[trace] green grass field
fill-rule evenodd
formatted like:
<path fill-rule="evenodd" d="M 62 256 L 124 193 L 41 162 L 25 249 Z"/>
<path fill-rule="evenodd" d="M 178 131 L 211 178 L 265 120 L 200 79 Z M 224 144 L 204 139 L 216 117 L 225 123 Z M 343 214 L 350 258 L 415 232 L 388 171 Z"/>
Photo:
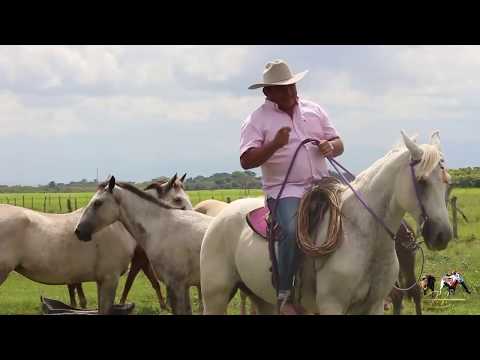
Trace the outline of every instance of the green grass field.
<path fill-rule="evenodd" d="M 480 189 L 455 189 L 453 193 L 458 199 L 457 204 L 469 219 L 467 224 L 460 215 L 458 222 L 459 239 L 452 241 L 446 250 L 439 252 L 431 252 L 425 248 L 425 266 L 424 273 L 433 274 L 437 279 L 437 289 L 440 276 L 448 271 L 455 269 L 461 272 L 465 277 L 467 284 L 472 291 L 471 295 L 466 294 L 459 285 L 453 299 L 466 299 L 462 301 L 450 301 L 446 307 L 428 307 L 424 305 L 424 314 L 480 314 L 480 199 Z M 9 277 L 0 288 L 0 314 L 40 314 L 40 295 L 69 303 L 67 286 L 52 286 L 39 284 L 31 281 L 16 273 L 11 273 Z M 136 303 L 134 314 L 158 314 L 160 310 L 155 293 L 143 274 L 139 274 L 131 289 L 128 301 Z M 219 190 L 215 191 L 197 191 L 189 192 L 193 204 L 212 197 L 225 201 L 227 196 L 233 200 L 240 197 L 262 195 L 260 190 L 250 190 L 249 194 L 241 190 Z M 84 287 L 90 307 L 96 307 L 96 288 L 94 283 L 84 283 Z M 238 293 L 230 305 L 228 314 L 239 314 L 239 301 Z M 79 207 L 83 206 L 89 199 L 91 194 L 61 194 L 66 198 L 76 196 L 85 200 Z M 410 300 L 405 300 L 404 305 L 404 314 L 414 314 L 414 307 Z M 194 312 L 198 313 L 198 301 L 196 289 L 192 288 L 191 293 Z M 117 296 L 118 301 L 126 278 L 125 274 L 121 279 Z M 44 194 L 38 194 L 40 206 L 43 208 Z M 12 199 L 14 194 L 0 194 L 0 203 L 6 195 Z M 421 258 L 417 255 L 417 270 L 421 268 Z M 17 201 L 23 197 L 32 194 L 16 194 Z"/>
<path fill-rule="evenodd" d="M 68 200 L 70 201 L 71 211 L 85 206 L 93 195 L 93 193 L 4 193 L 0 193 L 0 204 L 8 204 L 51 213 L 64 213 L 69 212 Z M 215 199 L 223 201 L 233 200 L 244 197 L 253 197 L 263 195 L 262 191 L 258 189 L 227 189 L 223 190 L 209 190 L 187 191 L 193 206 L 201 201 L 208 199 Z"/>

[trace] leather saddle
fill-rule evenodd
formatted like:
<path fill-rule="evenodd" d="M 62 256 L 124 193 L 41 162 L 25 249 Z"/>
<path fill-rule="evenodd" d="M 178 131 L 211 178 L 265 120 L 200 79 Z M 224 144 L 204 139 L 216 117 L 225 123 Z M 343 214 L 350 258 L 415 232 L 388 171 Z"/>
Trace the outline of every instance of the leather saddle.
<path fill-rule="evenodd" d="M 261 236 L 262 238 L 267 239 L 268 218 L 270 213 L 268 207 L 261 207 L 251 211 L 247 214 L 246 219 L 248 224 L 254 232 Z"/>

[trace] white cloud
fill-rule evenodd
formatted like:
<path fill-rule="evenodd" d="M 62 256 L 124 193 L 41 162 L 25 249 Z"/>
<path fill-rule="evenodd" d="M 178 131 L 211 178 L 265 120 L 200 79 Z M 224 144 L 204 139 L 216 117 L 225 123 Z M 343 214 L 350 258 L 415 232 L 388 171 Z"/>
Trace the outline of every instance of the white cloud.
<path fill-rule="evenodd" d="M 209 159 L 213 148 L 218 162 L 238 167 L 237 151 L 238 131 L 242 120 L 264 100 L 260 90 L 250 91 L 246 87 L 260 78 L 265 62 L 274 58 L 283 58 L 294 65 L 294 71 L 310 70 L 308 76 L 299 84 L 300 94 L 324 106 L 344 138 L 348 151 L 355 153 L 348 161 L 359 162 L 380 156 L 379 150 L 389 147 L 398 139 L 400 128 L 427 137 L 431 130 L 439 128 L 446 142 L 476 141 L 479 128 L 475 121 L 480 80 L 480 46 L 196 46 L 0 46 L 0 138 L 14 143 L 25 134 L 43 140 L 55 136 L 59 142 L 73 142 L 78 136 L 92 141 L 91 147 L 102 147 L 106 143 L 129 143 L 136 155 L 155 149 L 157 143 L 143 144 L 140 135 L 131 137 L 132 129 L 148 132 L 150 127 L 158 132 L 171 132 L 171 147 L 176 146 L 173 137 L 186 132 L 211 127 L 212 139 L 221 140 L 211 145 L 207 130 L 197 139 L 189 132 L 189 146 L 199 152 L 179 156 L 186 165 L 192 156 L 192 166 L 210 168 L 211 164 L 200 165 L 198 159 Z M 131 171 L 127 178 L 133 179 L 142 165 L 137 162 L 125 167 Z M 357 155 L 359 146 L 365 151 L 360 160 Z M 40 154 L 43 149 L 29 149 Z M 7 153 L 11 148 L 0 149 Z M 230 148 L 220 151 L 221 146 Z"/>

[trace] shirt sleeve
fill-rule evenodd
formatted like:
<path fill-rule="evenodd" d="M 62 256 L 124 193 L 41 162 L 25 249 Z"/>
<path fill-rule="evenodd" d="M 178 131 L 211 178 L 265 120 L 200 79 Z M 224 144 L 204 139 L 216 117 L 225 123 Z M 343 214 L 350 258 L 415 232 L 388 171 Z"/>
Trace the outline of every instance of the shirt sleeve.
<path fill-rule="evenodd" d="M 249 148 L 257 148 L 262 146 L 264 142 L 264 137 L 261 130 L 254 123 L 252 118 L 250 115 L 244 122 L 241 127 L 240 142 L 240 158 Z"/>
<path fill-rule="evenodd" d="M 340 136 L 338 132 L 331 122 L 329 117 L 325 110 L 318 106 L 318 111 L 322 124 L 322 128 L 325 138 L 325 140 L 329 140 Z"/>

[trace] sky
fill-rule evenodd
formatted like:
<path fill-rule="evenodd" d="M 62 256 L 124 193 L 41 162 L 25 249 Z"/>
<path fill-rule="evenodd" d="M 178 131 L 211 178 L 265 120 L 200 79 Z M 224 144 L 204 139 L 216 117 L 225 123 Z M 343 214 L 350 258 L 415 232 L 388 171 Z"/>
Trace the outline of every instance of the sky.
<path fill-rule="evenodd" d="M 59 46 L 0 46 L 0 185 L 33 185 L 95 179 L 97 170 L 101 181 L 111 174 L 122 181 L 148 181 L 156 177 L 187 173 L 188 177 L 241 170 L 239 162 L 239 143 L 240 125 L 248 115 L 264 102 L 262 90 L 247 90 L 248 86 L 261 80 L 265 63 L 274 59 L 286 59 L 294 73 L 309 70 L 307 76 L 297 84 L 298 96 L 314 101 L 323 107 L 343 139 L 346 151 L 337 160 L 354 173 L 362 171 L 383 155 L 401 139 L 400 131 L 418 135 L 418 143 L 430 142 L 430 133 L 439 129 L 447 166 L 453 168 L 480 165 L 480 124 L 476 118 L 480 105 L 480 46 L 319 46 L 196 46 Z"/>

